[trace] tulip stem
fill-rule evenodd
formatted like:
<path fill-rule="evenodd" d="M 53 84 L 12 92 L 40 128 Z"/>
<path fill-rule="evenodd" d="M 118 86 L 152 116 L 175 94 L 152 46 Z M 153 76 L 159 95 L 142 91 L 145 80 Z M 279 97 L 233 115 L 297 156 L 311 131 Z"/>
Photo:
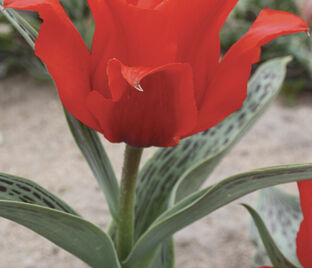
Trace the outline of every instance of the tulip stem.
<path fill-rule="evenodd" d="M 125 259 L 131 251 L 133 244 L 134 222 L 134 213 L 136 182 L 140 162 L 143 149 L 130 146 L 131 145 L 126 145 L 124 157 L 124 161 L 120 186 L 119 208 L 118 215 L 117 238 L 117 249 L 119 258 L 121 261 Z"/>

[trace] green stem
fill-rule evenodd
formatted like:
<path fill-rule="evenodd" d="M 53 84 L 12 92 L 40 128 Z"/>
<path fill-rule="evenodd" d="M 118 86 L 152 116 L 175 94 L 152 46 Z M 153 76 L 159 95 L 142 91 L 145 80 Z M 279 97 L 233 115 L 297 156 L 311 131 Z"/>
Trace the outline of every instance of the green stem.
<path fill-rule="evenodd" d="M 143 150 L 142 148 L 137 148 L 127 145 L 126 145 L 124 157 L 124 162 L 121 181 L 120 189 L 119 208 L 118 215 L 117 238 L 117 245 L 118 255 L 121 261 L 125 259 L 131 251 L 133 244 L 134 222 L 134 211 L 135 199 L 136 181 L 139 168 L 140 161 Z"/>

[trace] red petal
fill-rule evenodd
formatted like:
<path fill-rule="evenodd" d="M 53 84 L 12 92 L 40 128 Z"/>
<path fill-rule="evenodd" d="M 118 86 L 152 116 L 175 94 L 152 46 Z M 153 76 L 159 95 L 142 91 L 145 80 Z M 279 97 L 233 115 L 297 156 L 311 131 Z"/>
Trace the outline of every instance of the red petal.
<path fill-rule="evenodd" d="M 307 181 L 300 181 L 297 183 L 298 185 L 300 195 L 301 207 L 303 215 L 303 220 L 300 226 L 299 231 L 297 235 L 297 255 L 301 264 L 305 268 L 312 267 L 312 254 L 311 256 L 312 248 L 312 180 Z"/>
<path fill-rule="evenodd" d="M 95 129 L 99 128 L 98 124 L 87 108 L 85 100 L 90 90 L 90 82 L 89 71 L 90 57 L 89 52 L 82 39 L 63 9 L 58 0 L 5 0 L 3 5 L 7 8 L 12 8 L 35 11 L 38 12 L 43 21 L 35 45 L 35 53 L 46 65 L 57 86 L 60 97 L 67 110 L 80 120 L 89 126 Z"/>
<path fill-rule="evenodd" d="M 106 138 L 113 142 L 119 142 L 124 141 L 131 145 L 139 147 L 156 146 L 168 146 L 177 145 L 180 138 L 194 128 L 196 122 L 197 112 L 196 106 L 193 94 L 193 84 L 191 68 L 188 64 L 170 64 L 156 68 L 128 67 L 122 64 L 117 60 L 110 60 L 108 67 L 108 76 L 113 99 L 104 98 L 101 94 L 95 91 L 89 94 L 88 101 L 89 109 L 100 122 L 102 127 L 102 132 Z M 143 91 L 138 87 L 139 84 L 143 89 Z"/>
<path fill-rule="evenodd" d="M 195 93 L 197 104 L 200 104 L 205 91 L 209 82 L 213 78 L 220 56 L 220 44 L 219 33 L 224 22 L 229 13 L 238 1 L 236 0 L 177 0 L 163 1 L 163 4 L 159 6 L 159 11 L 163 12 L 166 16 L 170 18 L 170 23 L 174 25 L 178 35 L 178 47 L 177 62 L 187 62 L 191 64 L 193 70 Z"/>
<path fill-rule="evenodd" d="M 215 71 L 214 78 L 206 91 L 199 114 L 199 124 L 196 131 L 202 131 L 215 125 L 221 121 L 226 117 L 240 108 L 247 94 L 247 85 L 251 70 L 251 65 L 259 60 L 261 51 L 260 47 L 280 35 L 293 33 L 301 31 L 307 31 L 308 28 L 304 20 L 295 15 L 286 12 L 270 10 L 266 9 L 261 11 L 258 17 L 247 34 L 231 47 L 218 66 Z"/>
<path fill-rule="evenodd" d="M 132 66 L 160 66 L 174 61 L 176 49 L 176 39 L 172 32 L 168 18 L 164 17 L 160 12 L 154 10 L 142 9 L 129 4 L 125 1 L 118 0 L 94 1 L 89 0 L 96 26 L 92 49 L 92 57 L 93 61 L 92 66 L 94 74 L 93 81 L 93 88 L 101 92 L 104 96 L 109 97 L 107 86 L 107 78 L 106 73 L 107 63 L 110 58 L 118 58 L 127 65 Z"/>
<path fill-rule="evenodd" d="M 124 38 L 123 30 L 116 18 L 118 17 L 115 13 L 113 7 L 109 5 L 109 1 L 103 0 L 88 0 L 89 5 L 95 21 L 95 30 L 92 45 L 92 80 L 92 88 L 100 92 L 106 97 L 110 98 L 110 94 L 108 86 L 108 80 L 106 74 L 107 61 L 111 58 L 116 57 L 123 59 L 126 58 L 126 51 L 125 47 L 126 41 Z"/>

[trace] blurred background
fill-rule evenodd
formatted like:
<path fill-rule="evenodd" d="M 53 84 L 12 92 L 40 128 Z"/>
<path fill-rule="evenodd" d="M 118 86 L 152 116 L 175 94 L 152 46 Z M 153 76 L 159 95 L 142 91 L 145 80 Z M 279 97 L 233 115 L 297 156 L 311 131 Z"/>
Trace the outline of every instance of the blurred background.
<path fill-rule="evenodd" d="M 71 205 L 84 216 L 104 229 L 109 222 L 108 211 L 104 199 L 88 167 L 74 143 L 65 121 L 60 103 L 54 86 L 39 60 L 33 55 L 33 51 L 1 14 L 0 17 L 0 171 L 16 174 L 33 180 L 55 193 Z M 212 183 L 236 173 L 260 167 L 289 163 L 312 162 L 312 55 L 311 39 L 303 33 L 279 38 L 263 48 L 262 61 L 280 56 L 292 55 L 293 59 L 288 68 L 288 75 L 281 94 L 256 125 L 231 151 L 212 175 L 207 184 Z M 256 194 L 252 194 L 214 213 L 180 232 L 176 236 L 177 251 L 176 267 L 197 268 L 252 268 L 255 248 L 250 241 L 247 212 L 237 203 L 244 202 L 253 204 Z M 88 267 L 79 260 L 28 230 L 4 219 L 0 219 L 0 268 Z M 246 32 L 262 8 L 268 8 L 288 11 L 302 16 L 312 27 L 312 0 L 240 0 L 237 6 L 230 15 L 220 34 L 223 53 Z M 89 48 L 92 42 L 94 22 L 85 0 L 61 0 L 62 4 L 80 32 Z M 102 139 L 118 177 L 120 174 L 123 148 L 123 144 L 111 144 Z M 40 19 L 34 13 L 20 13 L 38 30 L 40 25 Z M 288 185 L 285 189 L 296 194 L 296 185 Z M 153 153 L 154 149 L 150 148 L 144 154 L 144 160 Z"/>

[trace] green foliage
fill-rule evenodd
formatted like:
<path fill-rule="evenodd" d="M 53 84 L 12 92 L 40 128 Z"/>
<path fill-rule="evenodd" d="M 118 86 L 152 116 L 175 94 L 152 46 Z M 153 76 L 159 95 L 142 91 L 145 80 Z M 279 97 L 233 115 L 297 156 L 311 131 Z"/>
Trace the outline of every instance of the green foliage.
<path fill-rule="evenodd" d="M 41 206 L 57 210 L 78 216 L 80 215 L 73 209 L 63 201 L 39 185 L 34 182 L 27 179 L 8 174 L 2 173 L 0 171 L 0 200 L 14 201 L 27 203 Z"/>
<path fill-rule="evenodd" d="M 284 183 L 302 180 L 312 179 L 312 164 L 303 164 L 299 165 L 290 165 L 259 169 L 245 173 L 239 174 L 231 177 L 209 187 L 194 193 L 179 202 L 159 216 L 139 239 L 134 246 L 132 251 L 125 262 L 128 265 L 132 265 L 164 239 L 190 224 L 214 211 L 219 208 L 251 192 L 264 188 Z"/>
<path fill-rule="evenodd" d="M 117 180 L 109 159 L 102 145 L 96 132 L 83 124 L 78 120 L 72 116 L 69 112 L 64 109 L 65 115 L 70 129 L 73 137 L 89 165 L 94 174 L 94 175 L 97 180 L 100 187 L 105 195 L 111 214 L 116 220 L 117 215 L 119 192 L 119 188 Z"/>
<path fill-rule="evenodd" d="M 279 249 L 277 245 L 276 245 L 269 232 L 264 223 L 259 215 L 254 209 L 249 206 L 245 204 L 243 206 L 246 208 L 252 217 L 266 249 L 272 263 L 275 267 L 282 268 L 296 268 L 282 253 Z"/>
<path fill-rule="evenodd" d="M 283 254 L 285 256 L 294 264 L 299 267 L 301 267 L 296 254 L 296 239 L 300 224 L 302 219 L 302 215 L 300 206 L 300 202 L 298 197 L 285 192 L 275 187 L 262 190 L 260 190 L 256 206 L 258 213 L 263 220 L 276 244 Z M 251 232 L 251 236 L 257 247 L 257 251 L 255 260 L 255 264 L 257 267 L 270 264 L 264 247 L 258 234 L 253 225 L 252 224 Z"/>
<path fill-rule="evenodd" d="M 103 232 L 96 226 L 80 217 L 72 208 L 63 201 L 39 185 L 27 179 L 7 174 L 0 173 L 0 216 L 1 216 L 16 222 L 36 232 L 42 236 L 86 262 L 92 267 L 97 268 L 102 268 L 104 263 L 108 265 L 107 267 L 114 268 L 121 268 L 112 242 L 108 235 Z"/>
<path fill-rule="evenodd" d="M 41 206 L 12 201 L 0 201 L 0 216 L 4 217 L 22 225 L 32 230 L 56 244 L 79 258 L 94 268 L 102 268 L 104 264 L 111 268 L 120 268 L 115 249 L 111 240 L 106 234 L 93 224 L 79 217 L 53 209 L 49 209 Z"/>

